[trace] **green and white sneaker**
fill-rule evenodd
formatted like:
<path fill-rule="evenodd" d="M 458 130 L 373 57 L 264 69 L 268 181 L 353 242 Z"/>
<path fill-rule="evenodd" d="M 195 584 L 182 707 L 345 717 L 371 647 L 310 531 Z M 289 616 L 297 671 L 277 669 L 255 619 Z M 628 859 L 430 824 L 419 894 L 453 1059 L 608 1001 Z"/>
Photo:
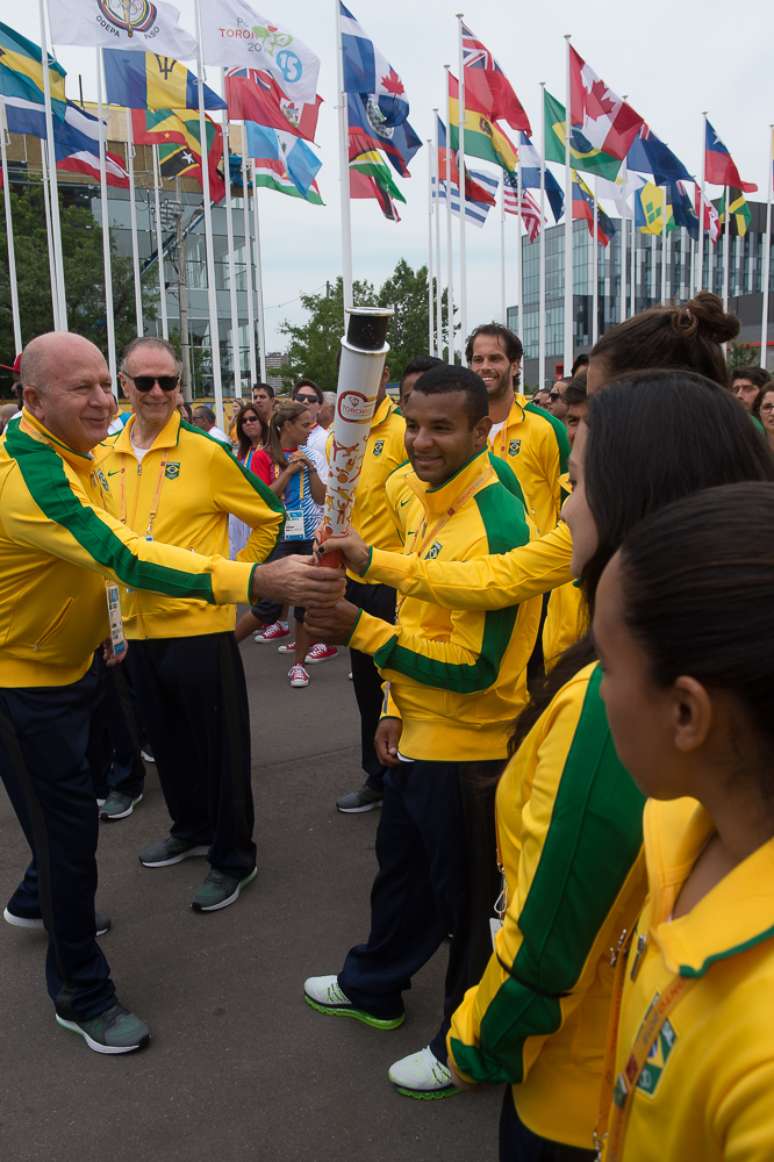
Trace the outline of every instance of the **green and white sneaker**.
<path fill-rule="evenodd" d="M 304 1000 L 314 1011 L 326 1015 L 348 1017 L 374 1028 L 388 1030 L 397 1028 L 405 1021 L 405 1012 L 394 1018 L 379 1018 L 361 1009 L 355 1008 L 338 983 L 336 974 L 308 978 L 304 984 Z"/>
<path fill-rule="evenodd" d="M 242 888 L 252 882 L 257 877 L 257 868 L 253 868 L 251 872 L 241 878 L 231 876 L 214 868 L 211 869 L 204 882 L 197 891 L 192 902 L 192 909 L 198 912 L 209 912 L 222 909 L 230 905 L 238 899 Z"/>
<path fill-rule="evenodd" d="M 396 1062 L 388 1070 L 388 1078 L 400 1094 L 418 1100 L 436 1100 L 445 1098 L 463 1092 L 453 1084 L 451 1074 L 447 1066 L 438 1060 L 429 1046 Z"/>
<path fill-rule="evenodd" d="M 133 796 L 112 790 L 100 809 L 100 819 L 104 821 L 118 821 L 128 817 L 133 813 L 134 809 L 143 799 L 143 793 Z"/>
<path fill-rule="evenodd" d="M 161 840 L 150 843 L 140 852 L 138 857 L 141 864 L 146 867 L 153 868 L 171 866 L 191 857 L 206 856 L 209 851 L 209 846 L 205 844 L 193 844 L 187 841 L 168 836 Z"/>
<path fill-rule="evenodd" d="M 55 1019 L 60 1026 L 81 1035 L 90 1049 L 100 1054 L 111 1055 L 125 1054 L 136 1051 L 147 1045 L 150 1039 L 150 1030 L 143 1020 L 116 1003 L 104 1012 L 93 1018 L 81 1021 L 66 1019 L 56 1012 Z"/>

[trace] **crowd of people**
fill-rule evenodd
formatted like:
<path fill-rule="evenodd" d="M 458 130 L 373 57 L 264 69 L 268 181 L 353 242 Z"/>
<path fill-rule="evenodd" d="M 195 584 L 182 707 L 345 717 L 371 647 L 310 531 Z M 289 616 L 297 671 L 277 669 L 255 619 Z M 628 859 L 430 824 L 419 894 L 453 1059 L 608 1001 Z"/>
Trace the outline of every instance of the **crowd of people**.
<path fill-rule="evenodd" d="M 94 907 L 98 819 L 125 819 L 141 801 L 145 759 L 155 759 L 171 829 L 139 854 L 150 869 L 204 855 L 210 870 L 190 904 L 203 913 L 233 905 L 256 875 L 249 706 L 239 642 L 274 645 L 292 656 L 290 687 L 308 687 L 308 665 L 348 648 L 361 729 L 362 785 L 342 792 L 335 805 L 344 814 L 379 810 L 369 930 L 302 986 L 314 1013 L 352 1019 L 378 1032 L 400 1027 L 412 978 L 448 941 L 448 965 L 434 1028 L 387 1072 L 390 1084 L 407 1098 L 440 1100 L 484 1083 L 505 1087 L 499 1131 L 500 1162 L 731 1160 L 764 1162 L 774 1156 L 774 799 L 771 632 L 774 589 L 774 384 L 760 368 L 728 369 L 723 348 L 739 330 L 716 296 L 703 292 L 685 304 L 656 306 L 606 331 L 588 355 L 534 399 L 521 390 L 522 342 L 502 324 L 479 325 L 466 341 L 466 368 L 420 354 L 403 369 L 398 401 L 388 394 L 385 368 L 355 496 L 350 532 L 317 544 L 331 435 L 327 393 L 305 378 L 285 398 L 258 384 L 226 433 L 205 404 L 183 414 L 176 351 L 159 338 L 134 339 L 123 354 L 119 385 L 132 410 L 116 425 L 113 386 L 101 352 L 75 334 L 45 334 L 27 344 L 18 369 L 24 404 L 0 440 L 0 773 L 33 857 L 3 915 L 10 924 L 47 928 L 46 979 L 57 1022 L 103 1053 L 128 1053 L 149 1043 L 149 1027 L 119 1002 L 97 936 L 111 925 Z M 347 570 L 317 566 L 333 550 L 342 555 Z"/>

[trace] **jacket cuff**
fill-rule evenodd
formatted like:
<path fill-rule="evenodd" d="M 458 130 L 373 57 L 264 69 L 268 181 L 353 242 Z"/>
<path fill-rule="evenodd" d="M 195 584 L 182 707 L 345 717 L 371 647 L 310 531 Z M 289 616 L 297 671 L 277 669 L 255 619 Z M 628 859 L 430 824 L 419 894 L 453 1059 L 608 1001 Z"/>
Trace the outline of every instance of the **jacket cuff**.
<path fill-rule="evenodd" d="M 245 563 L 229 560 L 225 558 L 213 558 L 212 585 L 215 604 L 223 604 L 252 603 L 250 593 L 253 572 L 256 566 L 252 563 Z"/>
<path fill-rule="evenodd" d="M 413 556 L 372 547 L 370 560 L 366 570 L 363 574 L 371 582 L 379 582 L 395 588 L 399 588 L 401 580 L 410 578 Z"/>

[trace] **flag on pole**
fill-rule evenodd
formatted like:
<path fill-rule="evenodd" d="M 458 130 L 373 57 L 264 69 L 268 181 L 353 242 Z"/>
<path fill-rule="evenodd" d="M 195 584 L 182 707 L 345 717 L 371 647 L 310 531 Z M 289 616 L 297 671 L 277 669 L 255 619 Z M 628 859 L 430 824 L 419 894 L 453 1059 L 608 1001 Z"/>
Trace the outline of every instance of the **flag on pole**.
<path fill-rule="evenodd" d="M 301 103 L 288 97 L 270 74 L 266 71 L 239 67 L 226 70 L 224 89 L 230 119 L 248 121 L 293 134 L 308 141 L 315 141 L 319 109 L 324 100 L 318 95 L 313 103 Z"/>
<path fill-rule="evenodd" d="M 597 200 L 603 199 L 613 202 L 620 217 L 628 217 L 630 212 L 628 204 L 629 194 L 635 193 L 645 185 L 647 178 L 635 171 L 627 169 L 624 174 L 620 173 L 613 181 L 595 175 L 595 189 Z"/>
<path fill-rule="evenodd" d="M 193 171 L 202 184 L 201 162 L 202 146 L 200 137 L 198 112 L 182 110 L 145 110 L 133 109 L 131 113 L 134 143 L 159 146 L 159 157 L 166 162 L 165 176 L 172 176 L 176 166 L 183 166 L 188 174 Z M 207 115 L 205 119 L 206 143 L 210 184 L 210 201 L 217 203 L 225 196 L 223 149 L 223 129 Z M 181 155 L 174 160 L 175 154 L 186 149 L 195 159 L 193 163 Z M 174 176 L 184 172 L 182 167 Z M 164 149 L 165 145 L 177 147 Z"/>
<path fill-rule="evenodd" d="M 41 48 L 5 24 L 0 22 L 0 95 L 41 103 L 44 101 L 44 84 Z M 63 115 L 65 98 L 65 70 L 49 55 L 48 62 L 50 89 L 53 108 L 57 115 Z"/>
<path fill-rule="evenodd" d="M 349 162 L 350 178 L 350 197 L 354 199 L 373 198 L 377 200 L 384 216 L 389 220 L 400 221 L 400 217 L 394 201 L 406 202 L 405 198 L 393 179 L 389 168 L 376 150 L 361 155 Z"/>
<path fill-rule="evenodd" d="M 177 110 L 169 109 L 146 110 L 132 110 L 131 117 L 134 143 L 147 145 L 173 143 L 186 146 L 196 153 L 202 152 L 199 134 L 198 118 L 184 119 Z M 207 121 L 212 124 L 211 119 Z"/>
<path fill-rule="evenodd" d="M 571 125 L 588 145 L 620 160 L 626 157 L 631 145 L 644 122 L 642 117 L 628 104 L 606 85 L 576 51 L 574 47 L 570 46 L 570 115 Z"/>
<path fill-rule="evenodd" d="M 517 180 L 515 175 L 509 174 L 504 174 L 504 209 L 507 214 L 517 215 L 521 212 L 521 217 L 530 241 L 535 241 L 539 234 L 544 220 L 541 215 L 539 205 L 532 194 L 526 189 L 522 188 L 520 196 L 517 190 Z"/>
<path fill-rule="evenodd" d="M 138 109 L 187 109 L 199 111 L 198 79 L 195 73 L 173 58 L 153 53 L 140 53 L 106 48 L 103 53 L 107 100 L 109 104 Z M 226 109 L 226 102 L 205 83 L 204 88 L 204 108 L 212 111 Z"/>
<path fill-rule="evenodd" d="M 685 227 L 689 234 L 694 240 L 698 240 L 699 232 L 699 220 L 683 183 L 679 181 L 667 185 L 667 194 L 672 210 L 672 215 L 675 225 L 679 227 Z"/>
<path fill-rule="evenodd" d="M 462 45 L 466 106 L 484 114 L 493 121 L 505 120 L 513 130 L 532 133 L 528 116 L 507 78 L 492 54 L 467 26 L 462 23 Z"/>
<path fill-rule="evenodd" d="M 58 168 L 100 179 L 99 154 L 99 119 L 68 100 L 64 107 L 64 116 L 53 118 L 54 144 Z M 16 97 L 5 98 L 5 112 L 9 132 L 26 135 L 46 140 L 47 134 L 44 105 L 34 101 L 29 101 Z M 107 184 L 120 187 L 128 187 L 129 182 L 128 175 L 120 158 L 106 150 Z"/>
<path fill-rule="evenodd" d="M 519 137 L 518 147 L 520 180 L 522 190 L 531 189 L 540 189 L 541 183 L 541 169 L 542 163 L 540 155 L 527 133 L 523 131 Z M 553 173 L 546 166 L 545 173 L 545 190 L 555 222 L 559 222 L 563 214 L 564 204 L 564 194 L 560 184 Z"/>
<path fill-rule="evenodd" d="M 573 193 L 572 216 L 574 220 L 586 220 L 592 240 L 594 236 L 594 195 L 577 172 L 573 172 L 572 177 L 573 181 L 572 188 Z M 600 244 L 606 247 L 616 231 L 614 223 L 597 204 L 597 237 Z"/>
<path fill-rule="evenodd" d="M 168 55 L 176 59 L 189 59 L 196 54 L 197 44 L 196 38 L 179 26 L 180 11 L 171 4 L 154 0 L 73 0 L 48 0 L 49 21 L 52 43 L 116 48 L 142 52 L 148 51 Z"/>
<path fill-rule="evenodd" d="M 312 182 L 305 194 L 301 193 L 280 159 L 254 159 L 256 183 L 258 186 L 276 191 L 295 198 L 299 198 L 314 205 L 324 205 L 316 180 Z"/>
<path fill-rule="evenodd" d="M 575 127 L 571 126 L 570 141 L 570 161 L 573 169 L 597 175 L 613 181 L 621 168 L 621 160 L 592 145 Z M 546 134 L 546 160 L 562 165 L 565 161 L 566 116 L 564 106 L 545 89 L 544 103 Z"/>
<path fill-rule="evenodd" d="M 659 236 L 663 233 L 666 219 L 666 230 L 669 231 L 675 228 L 672 206 L 668 203 L 665 189 L 648 181 L 635 195 L 635 227 L 643 234 Z"/>
<path fill-rule="evenodd" d="M 718 136 L 708 119 L 706 123 L 705 148 L 705 180 L 711 184 L 730 187 L 747 192 L 755 192 L 758 188 L 755 183 L 747 183 L 742 181 L 737 168 L 727 148 Z"/>
<path fill-rule="evenodd" d="M 465 202 L 465 220 L 480 228 L 485 224 L 490 208 L 494 201 L 494 194 L 499 186 L 497 180 L 482 172 L 471 170 L 469 172 L 474 181 L 484 187 L 489 187 L 492 201 L 480 202 L 474 200 Z M 459 185 L 455 182 L 450 184 L 450 194 L 449 201 L 451 212 L 455 217 L 459 217 L 460 209 Z M 447 183 L 442 179 L 437 184 L 434 176 L 432 182 L 432 197 L 440 203 L 447 202 Z"/>
<path fill-rule="evenodd" d="M 719 216 L 716 208 L 709 199 L 704 197 L 703 231 L 708 233 L 711 242 L 716 245 L 720 231 Z M 700 192 L 700 187 L 696 185 L 694 191 L 694 208 L 698 219 L 701 201 Z"/>
<path fill-rule="evenodd" d="M 652 176 L 657 186 L 680 181 L 694 182 L 695 179 L 673 152 L 647 125 L 643 123 L 627 154 L 627 165 L 629 169 Z"/>
<path fill-rule="evenodd" d="M 458 153 L 449 150 L 447 144 L 446 126 L 440 117 L 437 117 L 438 129 L 438 170 L 439 178 L 443 181 L 448 173 L 452 183 L 459 186 L 459 176 Z M 496 200 L 495 196 L 483 185 L 475 181 L 466 166 L 465 188 L 466 199 L 486 203 L 494 204 Z M 495 193 L 497 188 L 497 183 L 493 178 Z"/>
<path fill-rule="evenodd" d="M 320 60 L 310 48 L 286 29 L 256 13 L 246 0 L 208 0 L 200 6 L 203 56 L 205 63 L 230 67 L 242 67 L 266 71 L 275 78 L 287 96 L 301 103 L 314 102 L 316 97 Z"/>
<path fill-rule="evenodd" d="M 305 196 L 312 184 L 322 164 L 310 147 L 294 135 L 246 121 L 245 126 L 246 152 L 248 157 L 257 161 L 272 161 L 278 164 L 295 185 L 300 195 Z"/>
<path fill-rule="evenodd" d="M 732 235 L 741 237 L 745 236 L 749 229 L 752 217 L 750 208 L 743 191 L 739 189 L 729 188 L 729 206 L 728 211 L 731 219 Z M 716 203 L 718 212 L 719 224 L 725 228 L 726 217 L 725 192 Z"/>
<path fill-rule="evenodd" d="M 407 120 L 396 126 L 387 126 L 377 118 L 375 107 L 361 94 L 347 93 L 347 114 L 349 141 L 349 160 L 374 149 L 381 150 L 399 174 L 404 177 L 410 177 L 408 164 L 422 145 L 422 141 Z"/>
<path fill-rule="evenodd" d="M 464 116 L 464 138 L 466 155 L 475 157 L 494 163 L 509 172 L 515 170 L 518 161 L 516 148 L 501 128 L 483 113 L 470 108 L 466 105 Z M 459 151 L 459 82 L 450 71 L 449 83 L 450 142 L 452 150 Z"/>
<path fill-rule="evenodd" d="M 362 94 L 373 107 L 373 115 L 379 119 L 384 127 L 394 127 L 406 121 L 409 113 L 409 104 L 405 96 L 405 89 L 399 76 L 344 4 L 339 2 L 341 22 L 343 73 L 343 90 L 348 93 Z"/>

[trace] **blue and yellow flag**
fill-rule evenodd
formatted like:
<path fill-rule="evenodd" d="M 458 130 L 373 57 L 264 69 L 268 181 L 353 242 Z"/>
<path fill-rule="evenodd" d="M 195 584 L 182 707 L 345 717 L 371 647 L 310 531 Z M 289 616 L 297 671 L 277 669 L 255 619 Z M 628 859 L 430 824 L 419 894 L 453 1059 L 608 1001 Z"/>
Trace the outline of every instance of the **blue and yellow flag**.
<path fill-rule="evenodd" d="M 103 52 L 108 103 L 128 108 L 157 110 L 162 109 L 198 110 L 198 77 L 183 64 L 173 58 L 151 53 L 105 49 Z M 207 111 L 226 109 L 226 102 L 205 83 L 204 88 L 204 104 Z"/>
<path fill-rule="evenodd" d="M 3 23 L 0 23 L 0 95 L 17 98 L 42 104 L 44 100 L 44 83 L 42 65 L 42 51 L 40 47 Z M 64 116 L 65 88 L 65 71 L 49 54 L 49 78 L 52 104 L 58 116 Z"/>
<path fill-rule="evenodd" d="M 635 193 L 635 226 L 642 234 L 660 235 L 664 228 L 664 217 L 666 213 L 666 227 L 667 231 L 674 229 L 673 212 L 672 206 L 668 203 L 665 189 L 649 182 Z"/>

